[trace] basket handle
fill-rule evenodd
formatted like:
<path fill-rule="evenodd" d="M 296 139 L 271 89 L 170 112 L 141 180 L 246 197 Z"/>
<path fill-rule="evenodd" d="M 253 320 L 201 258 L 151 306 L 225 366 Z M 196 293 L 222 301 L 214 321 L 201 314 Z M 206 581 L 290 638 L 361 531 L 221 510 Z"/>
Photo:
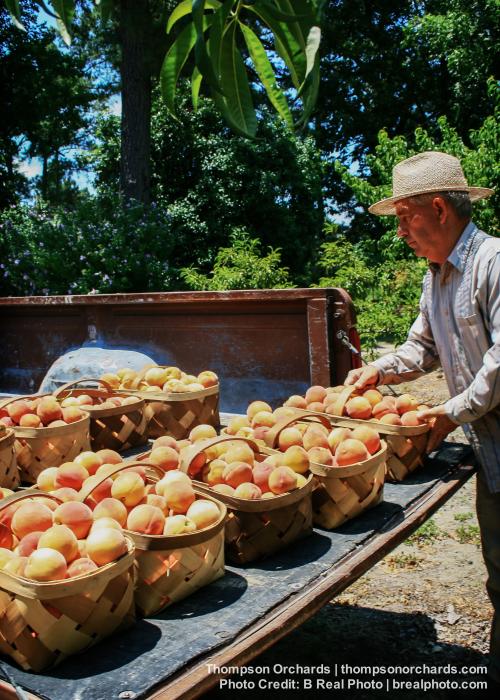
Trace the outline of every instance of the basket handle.
<path fill-rule="evenodd" d="M 16 502 L 37 496 L 51 499 L 55 501 L 59 504 L 63 503 L 63 500 L 52 494 L 41 491 L 37 489 L 24 489 L 24 490 L 14 493 L 0 500 L 0 513 L 7 508 L 7 507 Z"/>
<path fill-rule="evenodd" d="M 115 393 L 110 384 L 103 380 L 88 377 L 84 377 L 77 380 L 71 381 L 66 383 L 53 392 L 53 396 L 59 399 L 59 395 L 70 389 L 77 386 L 79 384 L 86 382 L 94 382 L 98 384 L 103 386 L 103 391 L 109 394 Z"/>
<path fill-rule="evenodd" d="M 275 426 L 265 433 L 264 437 L 264 441 L 269 448 L 275 449 L 276 447 L 279 436 L 284 429 L 302 419 L 315 419 L 316 422 L 319 422 L 330 430 L 331 429 L 331 425 L 328 419 L 321 414 L 312 412 L 302 409 L 294 409 L 294 415 L 283 419 L 284 420 L 278 422 Z M 309 420 L 312 424 L 315 421 Z"/>
<path fill-rule="evenodd" d="M 141 381 L 143 380 L 147 371 L 152 368 L 157 367 L 162 367 L 154 363 L 150 363 L 141 368 L 136 374 L 135 378 L 132 380 L 130 389 L 137 390 Z"/>
<path fill-rule="evenodd" d="M 256 442 L 250 439 L 239 436 L 229 436 L 223 435 L 213 438 L 202 440 L 185 449 L 180 461 L 179 470 L 184 472 L 192 477 L 197 476 L 190 471 L 192 463 L 196 457 L 210 447 L 225 442 L 239 441 L 248 444 L 256 455 L 260 451 Z"/>
<path fill-rule="evenodd" d="M 82 503 L 91 495 L 94 490 L 112 476 L 136 466 L 148 467 L 156 471 L 160 478 L 165 474 L 165 471 L 159 466 L 149 462 L 144 461 L 142 462 L 136 461 L 134 462 L 123 462 L 116 465 L 100 477 L 96 479 L 94 483 L 82 488 L 79 493 L 79 499 Z"/>
<path fill-rule="evenodd" d="M 352 385 L 348 386 L 345 386 L 343 390 L 339 393 L 334 395 L 336 397 L 330 406 L 332 407 L 332 411 L 330 411 L 328 415 L 338 416 L 342 416 L 344 408 L 347 402 L 356 388 Z"/>

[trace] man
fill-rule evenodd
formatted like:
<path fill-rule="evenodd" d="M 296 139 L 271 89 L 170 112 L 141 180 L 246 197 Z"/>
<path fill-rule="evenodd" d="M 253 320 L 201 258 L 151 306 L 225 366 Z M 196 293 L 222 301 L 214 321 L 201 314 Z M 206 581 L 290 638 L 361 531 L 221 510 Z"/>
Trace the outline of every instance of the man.
<path fill-rule="evenodd" d="M 369 212 L 380 215 L 395 214 L 399 222 L 397 234 L 409 245 L 417 256 L 429 259 L 429 269 L 424 279 L 419 315 L 409 332 L 407 341 L 395 352 L 385 356 L 367 366 L 350 372 L 345 382 L 360 389 L 372 385 L 403 382 L 417 377 L 441 364 L 452 397 L 445 403 L 419 413 L 420 418 L 434 419 L 427 447 L 429 453 L 458 425 L 463 426 L 479 462 L 477 481 L 477 511 L 481 534 L 483 553 L 488 573 L 487 590 L 495 611 L 491 634 L 489 675 L 494 684 L 500 683 L 500 307 L 500 240 L 480 231 L 471 221 L 471 202 L 489 196 L 494 190 L 468 186 L 459 161 L 450 155 L 438 152 L 423 152 L 400 163 L 393 169 L 393 196 L 370 206 Z"/>

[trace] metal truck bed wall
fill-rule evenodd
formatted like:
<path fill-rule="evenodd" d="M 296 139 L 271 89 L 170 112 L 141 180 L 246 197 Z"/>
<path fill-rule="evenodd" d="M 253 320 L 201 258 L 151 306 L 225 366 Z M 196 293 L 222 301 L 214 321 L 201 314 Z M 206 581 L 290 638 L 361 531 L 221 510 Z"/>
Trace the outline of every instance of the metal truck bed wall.
<path fill-rule="evenodd" d="M 2 331 L 2 351 L 0 355 L 0 389 L 5 392 L 22 394 L 36 391 L 49 367 L 61 355 L 84 345 L 142 351 L 160 364 L 175 364 L 191 374 L 210 368 L 220 376 L 222 385 L 221 404 L 226 411 L 243 411 L 251 400 L 259 398 L 276 404 L 294 393 L 301 393 L 311 384 L 331 385 L 341 383 L 352 364 L 352 354 L 337 336 L 339 331 L 349 332 L 356 322 L 351 299 L 343 289 L 320 289 L 266 290 L 219 292 L 192 292 L 8 298 L 0 298 L 0 327 Z"/>
<path fill-rule="evenodd" d="M 404 482 L 384 486 L 384 502 L 333 532 L 318 529 L 309 537 L 292 545 L 280 553 L 247 567 L 228 566 L 226 575 L 155 617 L 141 621 L 129 630 L 105 640 L 86 652 L 68 659 L 59 666 L 42 674 L 25 673 L 4 657 L 3 666 L 18 684 L 43 700 L 122 700 L 126 698 L 158 700 L 186 700 L 197 697 L 217 682 L 218 676 L 209 673 L 208 663 L 219 667 L 246 663 L 303 622 L 365 572 L 408 536 L 461 486 L 474 472 L 470 448 L 461 444 L 447 443 L 419 470 Z M 0 681 L 0 700 L 15 700 L 11 688 Z M 335 660 L 335 650 L 332 650 L 332 664 Z"/>

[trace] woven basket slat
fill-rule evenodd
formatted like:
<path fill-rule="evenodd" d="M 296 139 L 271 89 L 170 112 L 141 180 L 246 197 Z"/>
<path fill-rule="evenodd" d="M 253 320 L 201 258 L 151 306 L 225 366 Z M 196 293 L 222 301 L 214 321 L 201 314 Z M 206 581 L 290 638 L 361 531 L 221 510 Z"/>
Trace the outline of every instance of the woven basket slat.
<path fill-rule="evenodd" d="M 0 433 L 0 486 L 14 490 L 20 485 L 20 473 L 17 463 L 15 445 L 15 434 L 12 429 L 8 429 L 4 432 Z"/>
<path fill-rule="evenodd" d="M 426 432 L 422 434 L 407 436 L 395 436 L 391 435 L 387 436 L 388 449 L 387 472 L 387 480 L 395 482 L 402 481 L 423 464 L 423 458 L 425 454 L 428 436 Z"/>
<path fill-rule="evenodd" d="M 164 399 L 160 401 L 156 398 L 148 398 L 148 392 L 139 393 L 146 402 L 145 413 L 148 425 L 147 430 L 148 437 L 155 438 L 165 435 L 170 435 L 177 439 L 185 439 L 194 427 L 201 424 L 207 424 L 218 428 L 220 421 L 218 408 L 219 404 L 219 393 L 212 388 L 196 393 L 205 395 L 189 399 L 185 394 L 183 400 L 178 400 L 179 394 L 164 394 Z"/>

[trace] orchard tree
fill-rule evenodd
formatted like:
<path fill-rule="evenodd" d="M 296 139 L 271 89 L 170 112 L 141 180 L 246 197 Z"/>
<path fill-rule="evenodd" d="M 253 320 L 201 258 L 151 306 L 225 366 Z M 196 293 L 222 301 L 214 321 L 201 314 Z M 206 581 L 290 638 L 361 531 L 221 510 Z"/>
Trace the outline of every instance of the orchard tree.
<path fill-rule="evenodd" d="M 146 203 L 149 199 L 151 170 L 150 158 L 151 78 L 155 71 L 158 49 L 166 53 L 161 69 L 162 90 L 168 110 L 174 115 L 176 88 L 181 71 L 185 66 L 190 72 L 194 104 L 196 108 L 200 87 L 212 96 L 218 108 L 231 128 L 248 137 L 256 137 L 258 122 L 253 93 L 257 89 L 264 90 L 272 106 L 290 127 L 307 125 L 317 96 L 319 77 L 319 20 L 324 0 L 190 0 L 183 0 L 170 12 L 172 3 L 166 0 L 94 0 L 104 22 L 117 17 L 121 59 L 122 118 L 121 125 L 122 142 L 120 179 L 122 192 L 127 199 L 136 199 Z M 76 0 L 35 0 L 36 4 L 54 15 L 63 39 L 70 45 L 72 23 L 76 8 Z M 22 7 L 30 0 L 4 0 L 17 26 L 23 28 Z M 282 84 L 282 76 L 277 76 L 270 59 L 272 53 L 279 56 L 290 78 L 290 84 Z M 86 11 L 89 5 L 83 1 L 81 8 Z M 291 94 L 291 105 L 286 97 Z"/>

